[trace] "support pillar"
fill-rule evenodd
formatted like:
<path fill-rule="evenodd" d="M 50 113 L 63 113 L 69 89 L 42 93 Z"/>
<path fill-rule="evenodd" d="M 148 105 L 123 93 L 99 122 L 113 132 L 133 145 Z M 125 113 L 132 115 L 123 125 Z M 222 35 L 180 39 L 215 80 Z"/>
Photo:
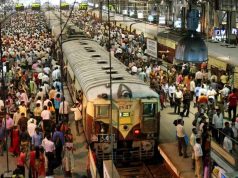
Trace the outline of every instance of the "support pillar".
<path fill-rule="evenodd" d="M 181 29 L 184 30 L 185 30 L 186 26 L 185 28 L 186 16 L 186 8 L 184 7 L 182 7 L 182 11 L 181 15 L 182 13 L 181 22 Z"/>
<path fill-rule="evenodd" d="M 227 32 L 226 30 L 227 41 L 229 44 L 234 43 L 234 41 L 236 37 L 233 33 L 232 35 L 232 28 L 236 28 L 236 12 L 227 11 L 227 23 L 226 28 Z"/>

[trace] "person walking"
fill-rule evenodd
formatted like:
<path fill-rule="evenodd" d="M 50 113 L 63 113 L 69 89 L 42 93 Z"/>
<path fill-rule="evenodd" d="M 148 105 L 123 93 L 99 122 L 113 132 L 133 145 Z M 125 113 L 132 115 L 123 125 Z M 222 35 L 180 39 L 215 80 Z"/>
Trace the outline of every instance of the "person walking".
<path fill-rule="evenodd" d="M 62 161 L 62 153 L 65 142 L 64 135 L 62 131 L 60 131 L 60 126 L 59 124 L 56 128 L 55 132 L 54 130 L 52 141 L 54 142 L 55 148 L 55 152 L 56 158 L 55 156 L 56 163 L 55 167 L 57 167 L 61 165 Z"/>
<path fill-rule="evenodd" d="M 176 91 L 176 86 L 175 88 L 174 84 L 172 84 L 169 86 L 168 93 L 169 93 L 170 107 L 173 107 L 174 105 L 174 94 Z"/>
<path fill-rule="evenodd" d="M 43 131 L 50 131 L 51 129 L 51 113 L 48 109 L 46 105 L 45 107 L 44 105 L 43 110 L 41 113 L 41 117 L 43 122 Z"/>
<path fill-rule="evenodd" d="M 228 100 L 228 104 L 229 102 L 228 107 L 228 115 L 229 119 L 234 120 L 235 120 L 236 116 L 237 106 L 238 97 L 237 94 L 237 90 L 235 87 L 230 95 L 229 93 Z M 231 112 L 233 112 L 233 116 L 231 116 Z"/>
<path fill-rule="evenodd" d="M 180 114 L 180 111 L 181 103 L 183 99 L 183 94 L 181 90 L 180 91 L 179 87 L 177 87 L 176 92 L 174 94 L 174 103 L 175 101 L 174 109 L 174 113 L 176 113 Z"/>
<path fill-rule="evenodd" d="M 61 121 L 66 120 L 68 123 L 69 119 L 69 113 L 68 115 L 69 111 L 69 104 L 65 99 L 65 97 L 62 97 L 62 102 L 60 103 L 59 112 Z"/>
<path fill-rule="evenodd" d="M 24 148 L 21 148 L 21 151 L 17 159 L 17 167 L 19 171 L 19 173 L 23 175 L 25 178 L 25 173 L 26 159 L 26 154 Z"/>
<path fill-rule="evenodd" d="M 41 146 L 41 145 L 43 138 L 43 134 L 37 126 L 35 129 L 35 133 L 32 135 L 31 142 L 32 147 L 37 147 Z"/>
<path fill-rule="evenodd" d="M 191 95 L 189 91 L 190 90 L 185 89 L 185 91 L 183 95 L 183 116 L 189 117 L 190 107 Z"/>
<path fill-rule="evenodd" d="M 39 162 L 40 153 L 39 148 L 37 145 L 36 147 L 32 147 L 32 150 L 30 151 L 29 158 L 30 159 L 29 164 L 29 177 L 34 178 L 38 178 L 39 163 L 40 161 Z"/>
<path fill-rule="evenodd" d="M 181 119 L 182 120 L 178 120 L 178 122 L 176 128 L 178 143 L 178 146 L 179 156 L 184 156 L 184 158 L 185 158 L 189 157 L 187 155 L 187 146 L 185 140 L 185 131 L 183 125 L 184 125 L 184 121 Z M 182 150 L 183 148 L 183 152 L 182 154 Z"/>
<path fill-rule="evenodd" d="M 54 103 L 56 118 L 56 124 L 60 123 L 59 122 L 59 110 L 61 101 L 61 97 L 60 93 L 57 93 L 55 97 L 54 98 Z"/>
<path fill-rule="evenodd" d="M 54 154 L 55 150 L 55 146 L 54 142 L 51 141 L 51 135 L 48 133 L 46 133 L 46 136 L 44 140 L 43 138 L 42 145 L 45 151 L 45 153 L 47 160 L 48 164 L 47 165 L 48 170 L 47 168 L 46 176 L 53 176 L 54 174 L 54 165 L 55 159 L 54 161 L 55 157 Z"/>
<path fill-rule="evenodd" d="M 201 145 L 201 140 L 200 138 L 196 138 L 196 142 L 193 148 L 194 149 L 195 161 L 195 176 L 199 177 L 197 178 L 202 178 L 202 161 L 203 153 Z"/>
<path fill-rule="evenodd" d="M 196 144 L 197 131 L 196 128 L 193 128 L 192 131 L 192 133 L 190 137 L 190 143 L 192 155 L 192 168 L 195 169 L 195 160 L 194 149 L 193 149 L 195 144 Z"/>
<path fill-rule="evenodd" d="M 79 123 L 82 118 L 82 104 L 81 100 L 78 100 L 78 104 L 77 102 L 74 108 L 73 106 L 71 109 L 72 112 L 73 110 L 74 114 L 75 118 L 74 116 L 75 121 L 76 131 L 78 137 L 80 133 L 79 130 Z"/>
<path fill-rule="evenodd" d="M 222 140 L 221 132 L 223 128 L 223 114 L 222 114 L 220 109 L 218 108 L 214 114 L 213 115 L 212 123 L 214 127 L 213 130 L 213 136 L 219 144 L 223 141 Z"/>
<path fill-rule="evenodd" d="M 70 129 L 68 129 L 65 134 L 65 141 L 64 154 L 65 152 L 64 157 L 64 164 L 66 176 L 71 176 L 72 173 L 74 169 L 74 157 L 73 153 L 75 148 L 74 149 L 73 140 L 73 136 Z"/>

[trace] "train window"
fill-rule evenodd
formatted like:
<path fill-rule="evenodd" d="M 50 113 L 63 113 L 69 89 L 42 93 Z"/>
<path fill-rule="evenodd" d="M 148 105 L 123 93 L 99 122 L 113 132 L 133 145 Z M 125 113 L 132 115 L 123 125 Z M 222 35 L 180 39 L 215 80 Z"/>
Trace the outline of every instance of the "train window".
<path fill-rule="evenodd" d="M 109 105 L 96 105 L 96 114 L 95 112 L 96 118 L 103 118 L 107 117 L 108 119 L 109 115 Z"/>
<path fill-rule="evenodd" d="M 156 108 L 156 104 L 154 103 L 144 103 L 143 106 L 143 116 L 145 116 L 154 117 L 155 115 Z"/>

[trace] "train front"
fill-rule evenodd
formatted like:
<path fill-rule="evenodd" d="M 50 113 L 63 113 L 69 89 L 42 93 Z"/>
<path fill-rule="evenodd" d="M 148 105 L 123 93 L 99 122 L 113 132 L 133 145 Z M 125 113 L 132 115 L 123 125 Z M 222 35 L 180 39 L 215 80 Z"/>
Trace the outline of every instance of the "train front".
<path fill-rule="evenodd" d="M 111 159 L 111 155 L 113 152 L 113 158 L 118 162 L 122 161 L 123 162 L 150 159 L 154 157 L 155 151 L 155 147 L 159 137 L 160 119 L 160 104 L 158 94 L 152 90 L 147 85 L 129 84 L 120 84 L 117 91 L 116 96 L 113 96 L 112 105 L 112 109 L 110 106 L 111 103 L 107 94 L 102 95 L 99 99 L 94 102 L 94 135 L 94 146 L 98 160 Z M 112 133 L 111 130 L 110 124 L 112 124 Z M 114 144 L 110 144 L 112 140 Z M 109 119 L 111 115 L 112 120 Z"/>

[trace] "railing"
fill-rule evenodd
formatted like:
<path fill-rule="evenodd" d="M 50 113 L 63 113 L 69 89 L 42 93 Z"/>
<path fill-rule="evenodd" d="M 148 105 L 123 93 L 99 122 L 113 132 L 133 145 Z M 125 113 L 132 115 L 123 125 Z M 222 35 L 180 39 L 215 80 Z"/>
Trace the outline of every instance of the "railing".
<path fill-rule="evenodd" d="M 226 133 L 225 134 L 224 129 L 218 129 L 213 126 L 210 126 L 212 129 L 211 150 L 214 151 L 222 157 L 228 163 L 233 167 L 236 168 L 238 165 L 238 141 L 236 140 L 237 138 L 232 137 Z M 230 130 L 231 132 L 231 127 Z"/>

